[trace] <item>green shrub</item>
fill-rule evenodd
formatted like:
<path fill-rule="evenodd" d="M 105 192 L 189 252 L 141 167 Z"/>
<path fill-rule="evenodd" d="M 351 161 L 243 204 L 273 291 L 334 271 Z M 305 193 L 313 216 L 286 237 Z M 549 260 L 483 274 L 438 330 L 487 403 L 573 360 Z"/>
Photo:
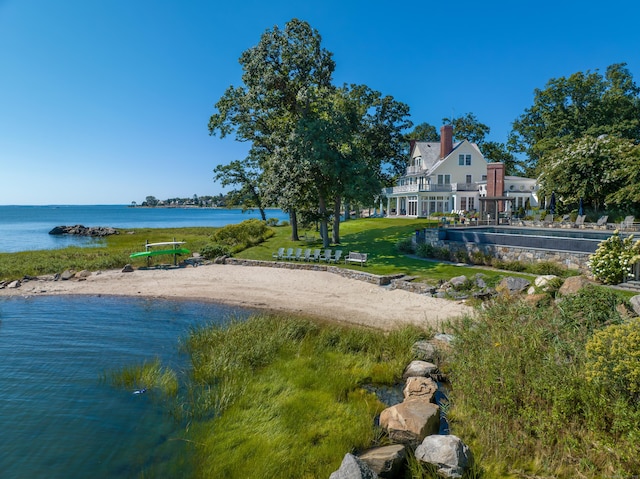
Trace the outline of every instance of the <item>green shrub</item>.
<path fill-rule="evenodd" d="M 268 218 L 266 221 L 266 225 L 270 227 L 274 227 L 278 225 L 279 221 L 277 218 Z"/>
<path fill-rule="evenodd" d="M 640 259 L 640 241 L 633 242 L 633 236 L 631 235 L 625 238 L 621 238 L 617 229 L 612 236 L 600 243 L 595 253 L 590 256 L 589 266 L 595 278 L 605 284 L 617 284 L 621 283 L 630 276 L 632 265 Z"/>
<path fill-rule="evenodd" d="M 256 219 L 250 219 L 237 224 L 228 225 L 218 229 L 211 235 L 212 242 L 227 246 L 231 253 L 236 253 L 245 249 L 263 242 L 274 235 L 274 231 L 264 222 Z"/>
<path fill-rule="evenodd" d="M 566 273 L 566 268 L 559 264 L 555 262 L 551 261 L 540 261 L 542 262 L 531 263 L 526 269 L 527 272 L 538 275 L 547 275 L 564 276 Z"/>
<path fill-rule="evenodd" d="M 413 243 L 412 238 L 404 238 L 406 239 L 399 240 L 396 244 L 396 248 L 400 253 L 407 254 L 411 254 L 415 253 L 415 247 Z"/>
<path fill-rule="evenodd" d="M 416 247 L 416 253 L 419 257 L 428 258 L 434 257 L 433 256 L 434 252 L 434 248 L 431 244 L 427 243 L 419 243 Z"/>
<path fill-rule="evenodd" d="M 630 399 L 637 402 L 640 398 L 640 318 L 636 317 L 627 322 L 610 326 L 602 330 L 595 332 L 586 345 L 587 361 L 585 374 L 587 381 L 598 384 L 604 390 L 608 390 L 611 395 L 621 394 Z"/>
<path fill-rule="evenodd" d="M 226 246 L 220 244 L 212 243 L 208 244 L 201 249 L 200 253 L 205 259 L 212 260 L 218 257 L 225 256 L 230 256 L 231 254 L 230 249 Z"/>

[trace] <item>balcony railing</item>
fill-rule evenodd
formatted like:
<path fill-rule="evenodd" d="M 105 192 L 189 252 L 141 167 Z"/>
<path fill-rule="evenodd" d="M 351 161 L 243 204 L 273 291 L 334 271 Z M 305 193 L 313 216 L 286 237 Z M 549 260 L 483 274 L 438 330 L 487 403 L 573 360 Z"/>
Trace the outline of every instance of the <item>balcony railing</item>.
<path fill-rule="evenodd" d="M 454 183 L 450 184 L 435 184 L 422 185 L 416 184 L 396 186 L 395 187 L 385 188 L 384 194 L 388 195 L 408 193 L 429 192 L 440 192 L 463 191 L 479 191 L 479 187 L 478 183 Z"/>

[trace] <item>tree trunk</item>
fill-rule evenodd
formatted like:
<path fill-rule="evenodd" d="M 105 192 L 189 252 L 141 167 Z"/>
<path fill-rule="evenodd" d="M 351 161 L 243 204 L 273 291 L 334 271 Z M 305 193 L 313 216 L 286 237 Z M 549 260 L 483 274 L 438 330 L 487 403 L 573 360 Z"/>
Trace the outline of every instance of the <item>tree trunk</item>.
<path fill-rule="evenodd" d="M 289 217 L 291 229 L 291 240 L 294 241 L 299 241 L 297 218 L 297 216 L 296 211 L 292 209 L 292 210 L 289 211 Z"/>
<path fill-rule="evenodd" d="M 348 221 L 350 218 L 350 214 L 351 204 L 350 206 L 349 202 L 345 202 L 344 208 L 345 214 L 344 221 Z"/>
<path fill-rule="evenodd" d="M 324 248 L 328 248 L 330 246 L 330 242 L 328 232 L 328 224 L 327 217 L 326 202 L 324 196 L 320 195 L 319 200 L 320 227 L 320 235 L 322 239 Z"/>
<path fill-rule="evenodd" d="M 340 244 L 340 233 L 339 235 L 340 221 L 341 197 L 337 196 L 334 201 L 334 207 L 333 230 L 333 244 Z"/>
<path fill-rule="evenodd" d="M 267 220 L 265 211 L 263 207 L 259 207 L 259 209 L 262 221 L 266 221 Z"/>

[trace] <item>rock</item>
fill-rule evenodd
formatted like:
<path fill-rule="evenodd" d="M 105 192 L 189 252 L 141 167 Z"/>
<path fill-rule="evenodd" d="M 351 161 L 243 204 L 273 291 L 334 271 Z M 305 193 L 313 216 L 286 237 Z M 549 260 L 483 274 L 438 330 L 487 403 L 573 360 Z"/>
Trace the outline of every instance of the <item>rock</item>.
<path fill-rule="evenodd" d="M 399 444 L 378 447 L 367 450 L 360 455 L 359 459 L 367 464 L 373 472 L 382 478 L 389 479 L 396 477 L 400 474 L 406 458 L 406 446 Z"/>
<path fill-rule="evenodd" d="M 8 283 L 6 286 L 7 289 L 15 289 L 20 287 L 21 285 L 21 284 L 20 280 L 15 280 L 13 281 Z"/>
<path fill-rule="evenodd" d="M 507 277 L 502 279 L 500 283 L 496 286 L 496 290 L 501 293 L 508 294 L 515 294 L 520 293 L 527 289 L 531 284 L 531 283 L 523 278 L 517 277 Z"/>
<path fill-rule="evenodd" d="M 471 467 L 473 459 L 470 449 L 457 436 L 451 435 L 434 435 L 425 438 L 415 451 L 415 456 L 419 461 L 430 464 L 435 465 L 438 473 L 444 477 L 451 478 L 461 478 L 467 469 Z"/>
<path fill-rule="evenodd" d="M 432 363 L 424 361 L 418 360 L 413 360 L 405 369 L 403 375 L 403 379 L 405 380 L 410 377 L 419 376 L 428 377 L 433 374 L 438 374 L 438 369 L 436 365 Z"/>
<path fill-rule="evenodd" d="M 591 284 L 589 280 L 583 276 L 571 276 L 566 279 L 561 287 L 559 288 L 558 293 L 560 295 L 571 295 L 576 294 L 579 290 L 588 285 Z"/>
<path fill-rule="evenodd" d="M 428 340 L 421 340 L 415 342 L 412 346 L 412 351 L 415 356 L 420 360 L 427 361 L 431 362 L 435 360 L 437 356 L 437 349 L 434 343 Z"/>
<path fill-rule="evenodd" d="M 479 274 L 476 274 L 474 279 L 475 283 L 475 286 L 481 289 L 483 289 L 487 287 L 487 285 L 485 281 L 484 280 L 485 275 L 481 273 L 477 273 Z"/>
<path fill-rule="evenodd" d="M 631 297 L 629 301 L 630 304 L 633 310 L 636 314 L 640 316 L 640 295 L 636 295 L 632 297 Z"/>
<path fill-rule="evenodd" d="M 78 278 L 86 278 L 90 276 L 91 276 L 92 273 L 90 271 L 86 270 L 83 270 L 75 274 L 75 277 Z"/>
<path fill-rule="evenodd" d="M 83 236 L 102 237 L 117 234 L 119 233 L 115 228 L 107 227 L 86 227 L 82 225 L 76 225 L 72 226 L 57 226 L 48 232 L 51 235 L 61 235 L 66 234 Z"/>
<path fill-rule="evenodd" d="M 416 399 L 421 399 L 430 402 L 435 402 L 434 397 L 435 394 L 438 389 L 438 385 L 432 378 L 422 377 L 408 377 L 406 383 L 405 387 L 403 390 L 405 400 Z"/>
<path fill-rule="evenodd" d="M 348 452 L 343 459 L 340 468 L 329 476 L 329 479 L 375 479 L 379 477 L 366 463 Z"/>
<path fill-rule="evenodd" d="M 73 278 L 75 274 L 76 273 L 72 270 L 66 270 L 60 275 L 60 279 L 63 280 L 69 280 Z"/>
<path fill-rule="evenodd" d="M 429 402 L 419 399 L 411 399 L 383 410 L 380 416 L 380 424 L 382 428 L 386 430 L 391 440 L 398 443 L 405 444 L 415 447 L 427 436 L 438 432 L 440 420 L 439 406 Z"/>
<path fill-rule="evenodd" d="M 548 299 L 547 295 L 540 293 L 538 294 L 529 294 L 524 298 L 525 302 L 534 306 L 537 306 L 543 303 Z"/>
<path fill-rule="evenodd" d="M 433 339 L 437 341 L 441 341 L 445 343 L 450 345 L 454 339 L 452 335 L 447 334 L 443 333 L 439 333 L 439 334 L 434 335 Z"/>
<path fill-rule="evenodd" d="M 126 264 L 121 271 L 123 273 L 133 272 L 134 270 L 131 264 Z"/>
<path fill-rule="evenodd" d="M 463 275 L 451 278 L 448 282 L 454 289 L 458 288 L 462 286 L 467 282 L 467 277 L 464 275 Z"/>

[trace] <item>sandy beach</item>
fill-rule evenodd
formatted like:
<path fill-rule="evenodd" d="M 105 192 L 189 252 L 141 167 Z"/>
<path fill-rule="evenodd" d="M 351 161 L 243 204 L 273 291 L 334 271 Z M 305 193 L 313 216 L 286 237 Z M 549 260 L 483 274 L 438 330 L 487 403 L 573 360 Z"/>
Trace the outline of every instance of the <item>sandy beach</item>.
<path fill-rule="evenodd" d="M 329 272 L 246 266 L 211 264 L 195 268 L 157 269 L 142 269 L 126 273 L 116 270 L 95 272 L 80 280 L 32 280 L 24 282 L 19 288 L 0 289 L 0 296 L 69 295 L 98 295 L 155 297 L 173 299 L 204 300 L 236 306 L 300 314 L 333 321 L 362 325 L 387 330 L 403 324 L 438 327 L 441 321 L 473 312 L 471 308 L 459 302 L 436 298 L 400 290 L 392 290 L 358 280 L 346 278 Z"/>

